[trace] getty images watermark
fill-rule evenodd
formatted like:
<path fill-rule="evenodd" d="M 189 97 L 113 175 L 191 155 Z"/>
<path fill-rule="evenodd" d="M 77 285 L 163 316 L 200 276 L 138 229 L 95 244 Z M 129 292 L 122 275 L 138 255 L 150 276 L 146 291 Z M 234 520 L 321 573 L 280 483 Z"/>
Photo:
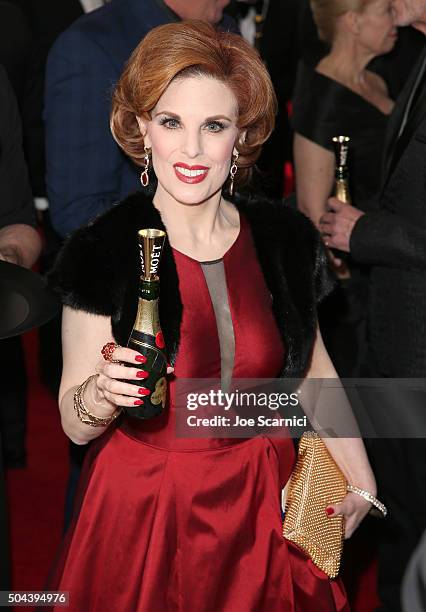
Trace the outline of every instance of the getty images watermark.
<path fill-rule="evenodd" d="M 175 408 L 177 438 L 247 438 L 261 435 L 299 438 L 305 430 L 314 429 L 324 436 L 348 438 L 426 438 L 426 379 L 234 379 L 228 389 L 224 388 L 220 379 L 180 379 L 175 382 L 172 402 Z"/>
<path fill-rule="evenodd" d="M 251 409 L 264 408 L 274 411 L 284 408 L 295 407 L 299 406 L 299 391 L 290 393 L 282 392 L 252 392 L 236 390 L 231 392 L 227 392 L 220 389 L 210 389 L 209 391 L 188 393 L 186 399 L 186 407 L 188 411 L 195 411 L 201 408 L 207 408 L 218 409 L 231 415 L 221 414 L 215 414 L 209 417 L 192 414 L 186 417 L 188 427 L 272 427 L 307 427 L 308 423 L 306 416 L 295 415 L 283 417 L 275 415 L 271 416 L 260 412 L 255 417 L 245 416 L 237 412 L 239 408 Z"/>
<path fill-rule="evenodd" d="M 217 437 L 222 438 L 248 438 L 265 433 L 282 437 L 297 436 L 310 427 L 307 415 L 300 407 L 299 391 L 296 386 L 291 388 L 287 385 L 274 386 L 275 380 L 251 380 L 242 379 L 234 380 L 228 389 L 223 388 L 220 380 L 202 379 L 178 381 L 176 396 L 176 429 L 178 437 L 195 438 Z"/>

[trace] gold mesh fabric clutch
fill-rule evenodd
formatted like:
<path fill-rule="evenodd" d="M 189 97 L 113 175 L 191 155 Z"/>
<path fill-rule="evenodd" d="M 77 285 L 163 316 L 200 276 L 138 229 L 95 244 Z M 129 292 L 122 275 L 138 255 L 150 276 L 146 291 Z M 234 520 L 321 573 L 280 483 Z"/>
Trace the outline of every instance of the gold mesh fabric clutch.
<path fill-rule="evenodd" d="M 343 517 L 328 517 L 325 510 L 328 505 L 341 502 L 345 496 L 347 483 L 345 478 L 331 456 L 320 436 L 315 432 L 310 431 L 303 434 L 299 444 L 297 461 L 290 480 L 286 503 L 286 509 L 283 527 L 283 533 L 284 537 L 300 546 L 309 556 L 315 565 L 325 572 L 331 579 L 338 575 L 343 545 L 343 538 L 344 528 Z"/>

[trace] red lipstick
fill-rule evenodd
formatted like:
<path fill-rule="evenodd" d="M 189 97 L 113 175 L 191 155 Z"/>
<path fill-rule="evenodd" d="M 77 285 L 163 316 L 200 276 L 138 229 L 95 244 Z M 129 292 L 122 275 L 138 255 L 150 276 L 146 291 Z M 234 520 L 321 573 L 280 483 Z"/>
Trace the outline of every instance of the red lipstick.
<path fill-rule="evenodd" d="M 190 165 L 183 163 L 179 162 L 173 165 L 177 178 L 183 182 L 189 184 L 196 184 L 202 182 L 206 177 L 210 168 L 200 165 Z"/>

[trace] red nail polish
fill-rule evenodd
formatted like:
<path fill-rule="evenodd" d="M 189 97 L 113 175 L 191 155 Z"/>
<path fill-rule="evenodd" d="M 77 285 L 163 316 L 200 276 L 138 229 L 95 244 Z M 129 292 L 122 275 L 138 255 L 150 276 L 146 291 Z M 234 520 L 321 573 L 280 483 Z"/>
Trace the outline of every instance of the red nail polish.
<path fill-rule="evenodd" d="M 138 399 L 134 401 L 134 405 L 137 406 L 144 404 L 143 400 Z"/>
<path fill-rule="evenodd" d="M 325 509 L 325 513 L 326 512 L 328 516 L 330 516 L 334 514 L 334 509 L 332 507 L 328 507 Z"/>
<path fill-rule="evenodd" d="M 137 373 L 137 378 L 141 378 L 144 379 L 148 377 L 149 375 L 149 373 L 147 371 L 141 370 Z"/>
<path fill-rule="evenodd" d="M 144 363 L 148 360 L 147 359 L 144 355 L 138 355 L 135 357 L 135 361 L 142 363 Z"/>
<path fill-rule="evenodd" d="M 149 395 L 152 392 L 148 389 L 143 387 L 141 387 L 138 389 L 138 393 L 145 396 Z"/>

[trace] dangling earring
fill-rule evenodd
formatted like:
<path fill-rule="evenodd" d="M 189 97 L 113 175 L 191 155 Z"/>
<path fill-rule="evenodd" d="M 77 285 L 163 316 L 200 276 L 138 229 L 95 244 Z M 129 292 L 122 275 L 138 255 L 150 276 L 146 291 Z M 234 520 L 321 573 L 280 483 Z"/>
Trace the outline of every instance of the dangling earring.
<path fill-rule="evenodd" d="M 230 170 L 230 180 L 229 193 L 232 197 L 234 193 L 234 178 L 237 172 L 238 168 L 238 167 L 236 163 L 239 157 L 239 154 L 237 150 L 236 152 L 233 156 L 232 164 Z"/>
<path fill-rule="evenodd" d="M 142 186 L 146 188 L 149 184 L 149 178 L 150 156 L 150 151 L 145 145 L 144 150 L 145 153 L 144 158 L 144 170 L 141 172 L 140 179 Z"/>

